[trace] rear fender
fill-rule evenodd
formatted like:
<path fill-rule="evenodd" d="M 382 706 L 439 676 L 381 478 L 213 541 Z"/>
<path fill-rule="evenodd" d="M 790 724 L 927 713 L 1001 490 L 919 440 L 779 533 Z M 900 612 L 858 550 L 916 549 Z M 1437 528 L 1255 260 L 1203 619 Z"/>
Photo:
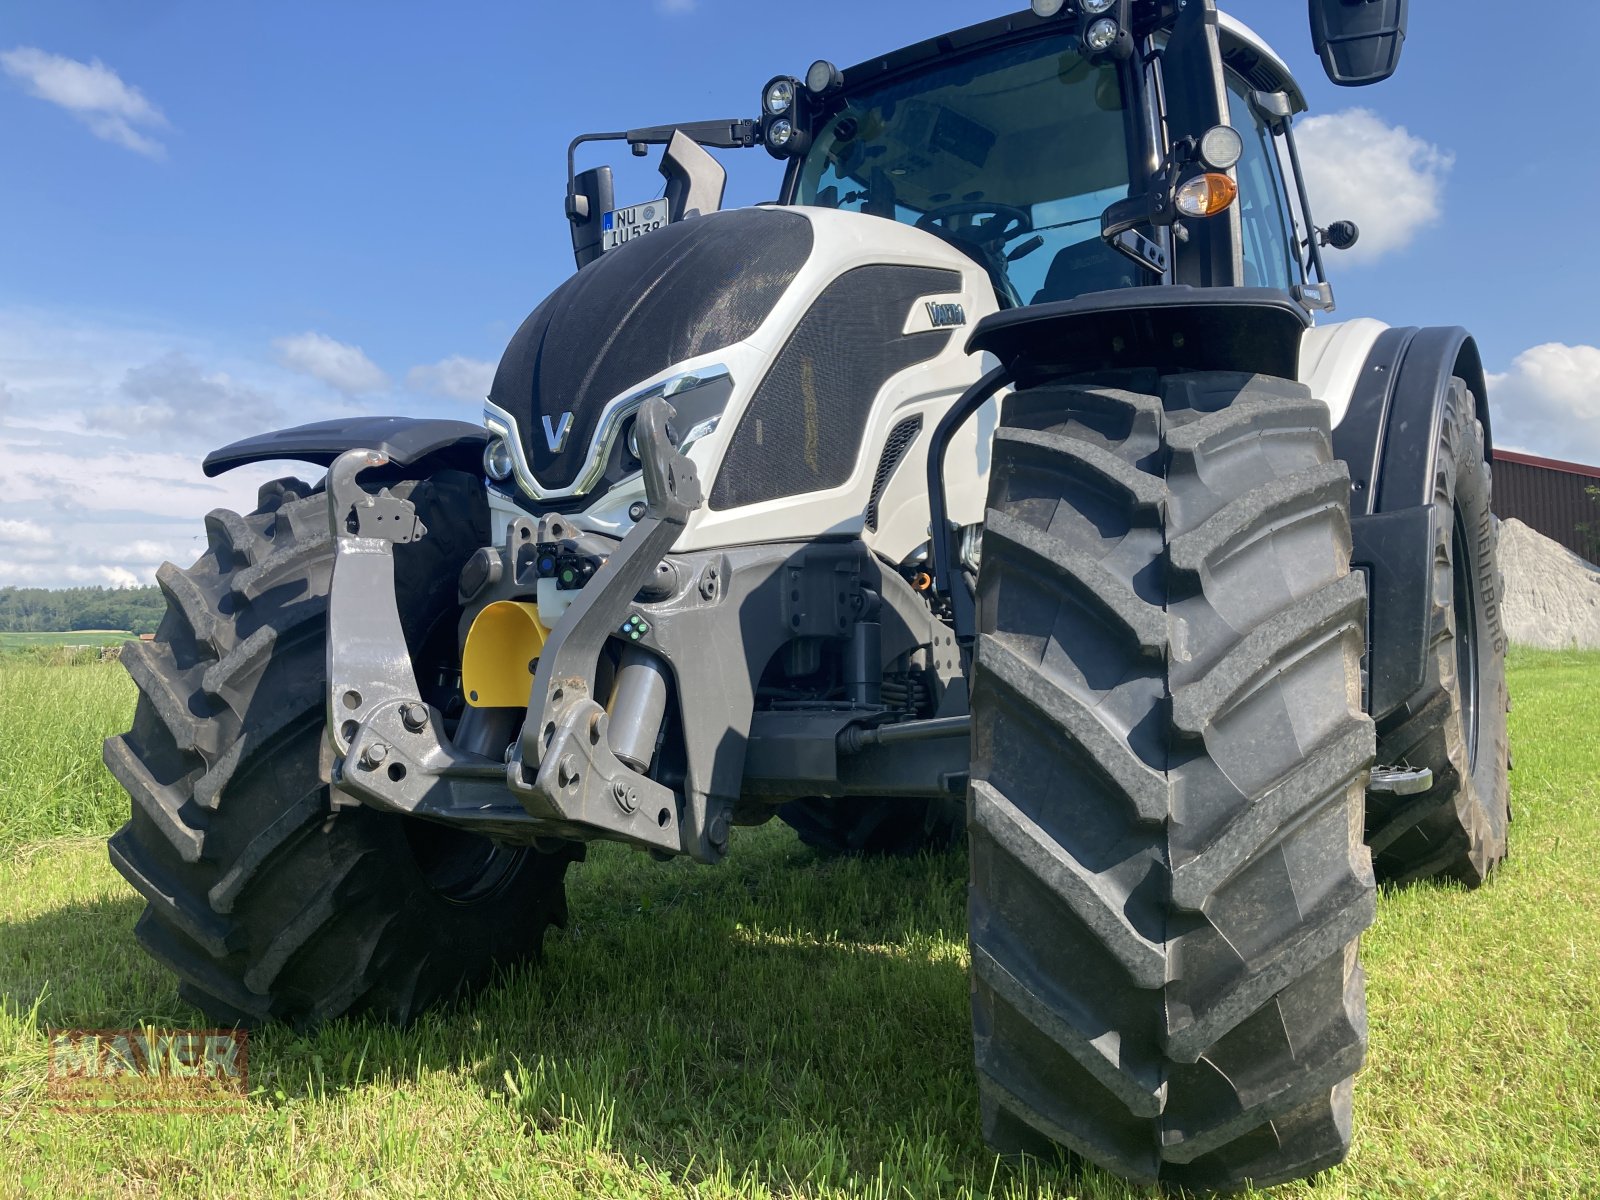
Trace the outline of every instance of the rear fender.
<path fill-rule="evenodd" d="M 1369 581 L 1368 709 L 1379 721 L 1399 709 L 1424 683 L 1431 619 L 1435 481 L 1442 419 L 1452 377 L 1462 378 L 1473 393 L 1484 432 L 1485 454 L 1493 453 L 1485 374 L 1476 342 L 1461 328 L 1386 329 L 1374 340 L 1345 412 L 1334 432 L 1334 453 L 1348 464 L 1352 481 L 1353 565 L 1366 573 Z"/>
<path fill-rule="evenodd" d="M 264 461 L 293 460 L 328 468 L 342 453 L 360 447 L 374 449 L 387 456 L 392 467 L 400 469 L 401 477 L 416 477 L 444 468 L 482 475 L 482 456 L 489 436 L 483 427 L 453 420 L 376 416 L 319 422 L 256 435 L 211 452 L 203 462 L 203 472 L 210 478 L 241 466 Z"/>

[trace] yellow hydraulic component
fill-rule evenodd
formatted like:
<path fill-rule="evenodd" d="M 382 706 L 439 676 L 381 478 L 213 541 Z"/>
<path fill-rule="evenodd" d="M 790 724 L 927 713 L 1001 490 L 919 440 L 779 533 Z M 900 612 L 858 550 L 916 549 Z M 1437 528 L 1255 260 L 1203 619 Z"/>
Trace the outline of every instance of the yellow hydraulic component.
<path fill-rule="evenodd" d="M 535 666 L 551 631 L 542 623 L 536 603 L 501 601 L 489 605 L 480 612 L 471 626 L 463 653 L 462 678 L 467 702 L 473 707 L 524 708 L 528 705 Z"/>

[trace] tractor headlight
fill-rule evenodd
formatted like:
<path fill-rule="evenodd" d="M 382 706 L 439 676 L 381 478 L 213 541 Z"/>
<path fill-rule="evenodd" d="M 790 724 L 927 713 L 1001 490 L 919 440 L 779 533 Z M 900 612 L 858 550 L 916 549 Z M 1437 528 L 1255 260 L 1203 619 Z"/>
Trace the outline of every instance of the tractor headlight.
<path fill-rule="evenodd" d="M 789 112 L 793 106 L 795 98 L 795 86 L 793 81 L 785 78 L 775 80 L 768 85 L 764 95 L 764 105 L 768 114 L 775 117 Z"/>
<path fill-rule="evenodd" d="M 1217 173 L 1207 173 L 1190 180 L 1178 189 L 1175 199 L 1176 207 L 1181 214 L 1191 217 L 1209 217 L 1225 211 L 1238 196 L 1237 186 L 1228 175 Z"/>
<path fill-rule="evenodd" d="M 1082 51 L 1085 56 L 1095 59 L 1127 59 L 1133 51 L 1131 0 L 1075 0 L 1075 7 L 1081 18 Z"/>
<path fill-rule="evenodd" d="M 1115 47 L 1119 39 L 1121 31 L 1116 22 L 1109 18 L 1102 18 L 1091 23 L 1084 32 L 1084 41 L 1087 48 L 1094 54 L 1104 53 Z"/>
<path fill-rule="evenodd" d="M 799 157 L 807 152 L 811 145 L 810 123 L 815 100 L 809 91 L 803 92 L 801 81 L 791 76 L 778 76 L 769 81 L 762 93 L 763 113 L 760 132 L 761 139 L 769 153 L 778 158 Z M 836 71 L 824 63 L 829 77 L 823 83 L 831 83 Z"/>
<path fill-rule="evenodd" d="M 1237 130 L 1227 125 L 1217 125 L 1208 130 L 1201 138 L 1199 145 L 1199 157 L 1206 166 L 1216 171 L 1226 171 L 1236 165 L 1244 155 L 1244 139 Z"/>
<path fill-rule="evenodd" d="M 503 482 L 511 477 L 514 471 L 514 461 L 510 447 L 505 438 L 494 435 L 486 445 L 483 456 L 484 469 L 489 478 L 497 482 Z"/>
<path fill-rule="evenodd" d="M 808 70 L 806 77 L 806 87 L 814 96 L 824 96 L 839 90 L 843 85 L 843 76 L 841 71 L 832 63 L 827 60 L 817 60 Z"/>

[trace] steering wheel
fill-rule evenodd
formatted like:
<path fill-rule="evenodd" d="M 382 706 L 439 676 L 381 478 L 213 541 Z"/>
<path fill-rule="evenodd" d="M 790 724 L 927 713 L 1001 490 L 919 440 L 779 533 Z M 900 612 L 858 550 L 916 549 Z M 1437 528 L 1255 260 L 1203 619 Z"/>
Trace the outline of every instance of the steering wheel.
<path fill-rule="evenodd" d="M 915 221 L 916 228 L 950 238 L 989 248 L 1031 231 L 1034 226 L 1030 214 L 1022 208 L 988 201 L 975 201 L 948 204 L 930 211 Z M 957 228 L 950 224 L 951 219 L 964 216 L 976 216 L 989 213 L 989 220 Z"/>

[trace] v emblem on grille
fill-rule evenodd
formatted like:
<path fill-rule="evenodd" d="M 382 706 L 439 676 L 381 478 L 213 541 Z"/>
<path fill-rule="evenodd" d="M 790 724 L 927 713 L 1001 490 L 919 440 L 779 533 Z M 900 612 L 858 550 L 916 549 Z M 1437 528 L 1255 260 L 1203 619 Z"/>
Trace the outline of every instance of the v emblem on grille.
<path fill-rule="evenodd" d="M 550 453 L 559 454 L 565 447 L 573 426 L 574 414 L 569 411 L 561 414 L 558 420 L 553 422 L 549 415 L 543 415 L 541 419 Z"/>

